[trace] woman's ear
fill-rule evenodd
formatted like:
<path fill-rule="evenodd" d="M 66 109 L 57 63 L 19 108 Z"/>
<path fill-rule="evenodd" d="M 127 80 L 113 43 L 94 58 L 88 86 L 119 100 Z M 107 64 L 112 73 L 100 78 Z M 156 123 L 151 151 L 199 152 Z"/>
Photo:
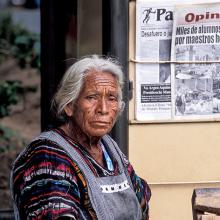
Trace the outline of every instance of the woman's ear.
<path fill-rule="evenodd" d="M 72 103 L 70 103 L 66 105 L 64 109 L 65 112 L 68 117 L 71 117 L 73 114 L 73 107 Z"/>

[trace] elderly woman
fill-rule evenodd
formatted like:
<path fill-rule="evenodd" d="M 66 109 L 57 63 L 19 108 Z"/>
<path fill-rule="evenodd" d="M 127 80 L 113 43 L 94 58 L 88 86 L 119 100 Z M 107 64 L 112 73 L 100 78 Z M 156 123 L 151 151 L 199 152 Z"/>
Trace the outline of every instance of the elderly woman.
<path fill-rule="evenodd" d="M 58 90 L 54 97 L 53 104 L 55 107 L 57 117 L 62 121 L 62 125 L 57 128 L 43 133 L 38 137 L 32 141 L 16 160 L 13 167 L 11 180 L 12 188 L 12 193 L 15 204 L 15 208 L 16 218 L 21 220 L 30 219 L 70 219 L 131 220 L 148 219 L 148 203 L 151 193 L 147 183 L 142 179 L 136 175 L 131 165 L 122 153 L 117 145 L 108 134 L 111 130 L 118 116 L 123 110 L 122 94 L 123 74 L 120 66 L 112 59 L 105 59 L 95 55 L 81 59 L 71 66 L 65 74 Z"/>

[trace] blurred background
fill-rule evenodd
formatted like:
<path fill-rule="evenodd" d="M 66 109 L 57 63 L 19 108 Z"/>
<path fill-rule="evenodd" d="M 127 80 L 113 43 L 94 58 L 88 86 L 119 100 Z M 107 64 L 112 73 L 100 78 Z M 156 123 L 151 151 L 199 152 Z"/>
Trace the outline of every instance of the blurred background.
<path fill-rule="evenodd" d="M 12 209 L 12 205 L 9 188 L 9 179 L 11 166 L 12 162 L 16 156 L 33 136 L 39 133 L 40 129 L 40 43 L 40 1 L 36 0 L 1 0 L 0 3 L 0 159 L 1 163 L 0 170 L 0 219 L 13 219 Z"/>

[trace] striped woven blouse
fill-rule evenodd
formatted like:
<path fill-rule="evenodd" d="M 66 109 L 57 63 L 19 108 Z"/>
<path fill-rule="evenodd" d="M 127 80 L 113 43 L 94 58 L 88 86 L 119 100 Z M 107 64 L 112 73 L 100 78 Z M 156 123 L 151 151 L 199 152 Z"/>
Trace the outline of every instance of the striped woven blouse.
<path fill-rule="evenodd" d="M 77 219 L 80 219 L 80 209 L 88 219 L 97 219 L 94 209 L 92 207 L 88 193 L 87 183 L 83 175 L 78 166 L 60 146 L 53 142 L 45 139 L 46 140 L 35 140 L 25 149 L 19 158 L 15 163 L 12 172 L 13 198 L 18 209 L 21 220 L 29 219 L 33 220 L 38 219 L 61 219 L 62 216 L 73 216 Z M 82 155 L 84 160 L 88 165 L 93 173 L 98 177 L 114 175 L 118 175 L 118 166 L 117 161 L 112 158 L 111 159 L 114 169 L 108 170 L 107 162 L 105 167 L 100 166 L 80 144 L 76 143 L 60 129 L 54 129 L 58 133 L 70 143 L 74 149 Z M 137 197 L 143 211 L 146 215 L 146 219 L 148 219 L 148 204 L 151 194 L 150 188 L 145 181 L 136 175 L 133 168 L 126 158 L 124 156 L 124 162 L 126 165 Z"/>

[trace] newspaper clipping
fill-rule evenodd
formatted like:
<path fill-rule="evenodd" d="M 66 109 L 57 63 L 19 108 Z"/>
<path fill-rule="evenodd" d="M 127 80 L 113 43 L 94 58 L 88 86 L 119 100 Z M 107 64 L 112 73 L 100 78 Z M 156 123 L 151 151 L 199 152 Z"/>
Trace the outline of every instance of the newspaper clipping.
<path fill-rule="evenodd" d="M 169 61 L 171 54 L 171 43 L 173 19 L 173 5 L 165 4 L 160 4 L 138 1 L 137 0 L 136 15 L 136 60 L 141 61 L 147 61 L 146 63 L 136 62 L 136 111 L 136 120 L 154 120 L 171 119 L 171 67 L 169 63 L 157 63 L 157 61 Z"/>
<path fill-rule="evenodd" d="M 208 4 L 184 5 L 175 7 L 172 42 L 172 60 L 179 61 L 179 62 L 172 66 L 172 111 L 173 119 L 208 119 L 220 117 L 220 35 L 220 3 L 212 3 Z"/>

